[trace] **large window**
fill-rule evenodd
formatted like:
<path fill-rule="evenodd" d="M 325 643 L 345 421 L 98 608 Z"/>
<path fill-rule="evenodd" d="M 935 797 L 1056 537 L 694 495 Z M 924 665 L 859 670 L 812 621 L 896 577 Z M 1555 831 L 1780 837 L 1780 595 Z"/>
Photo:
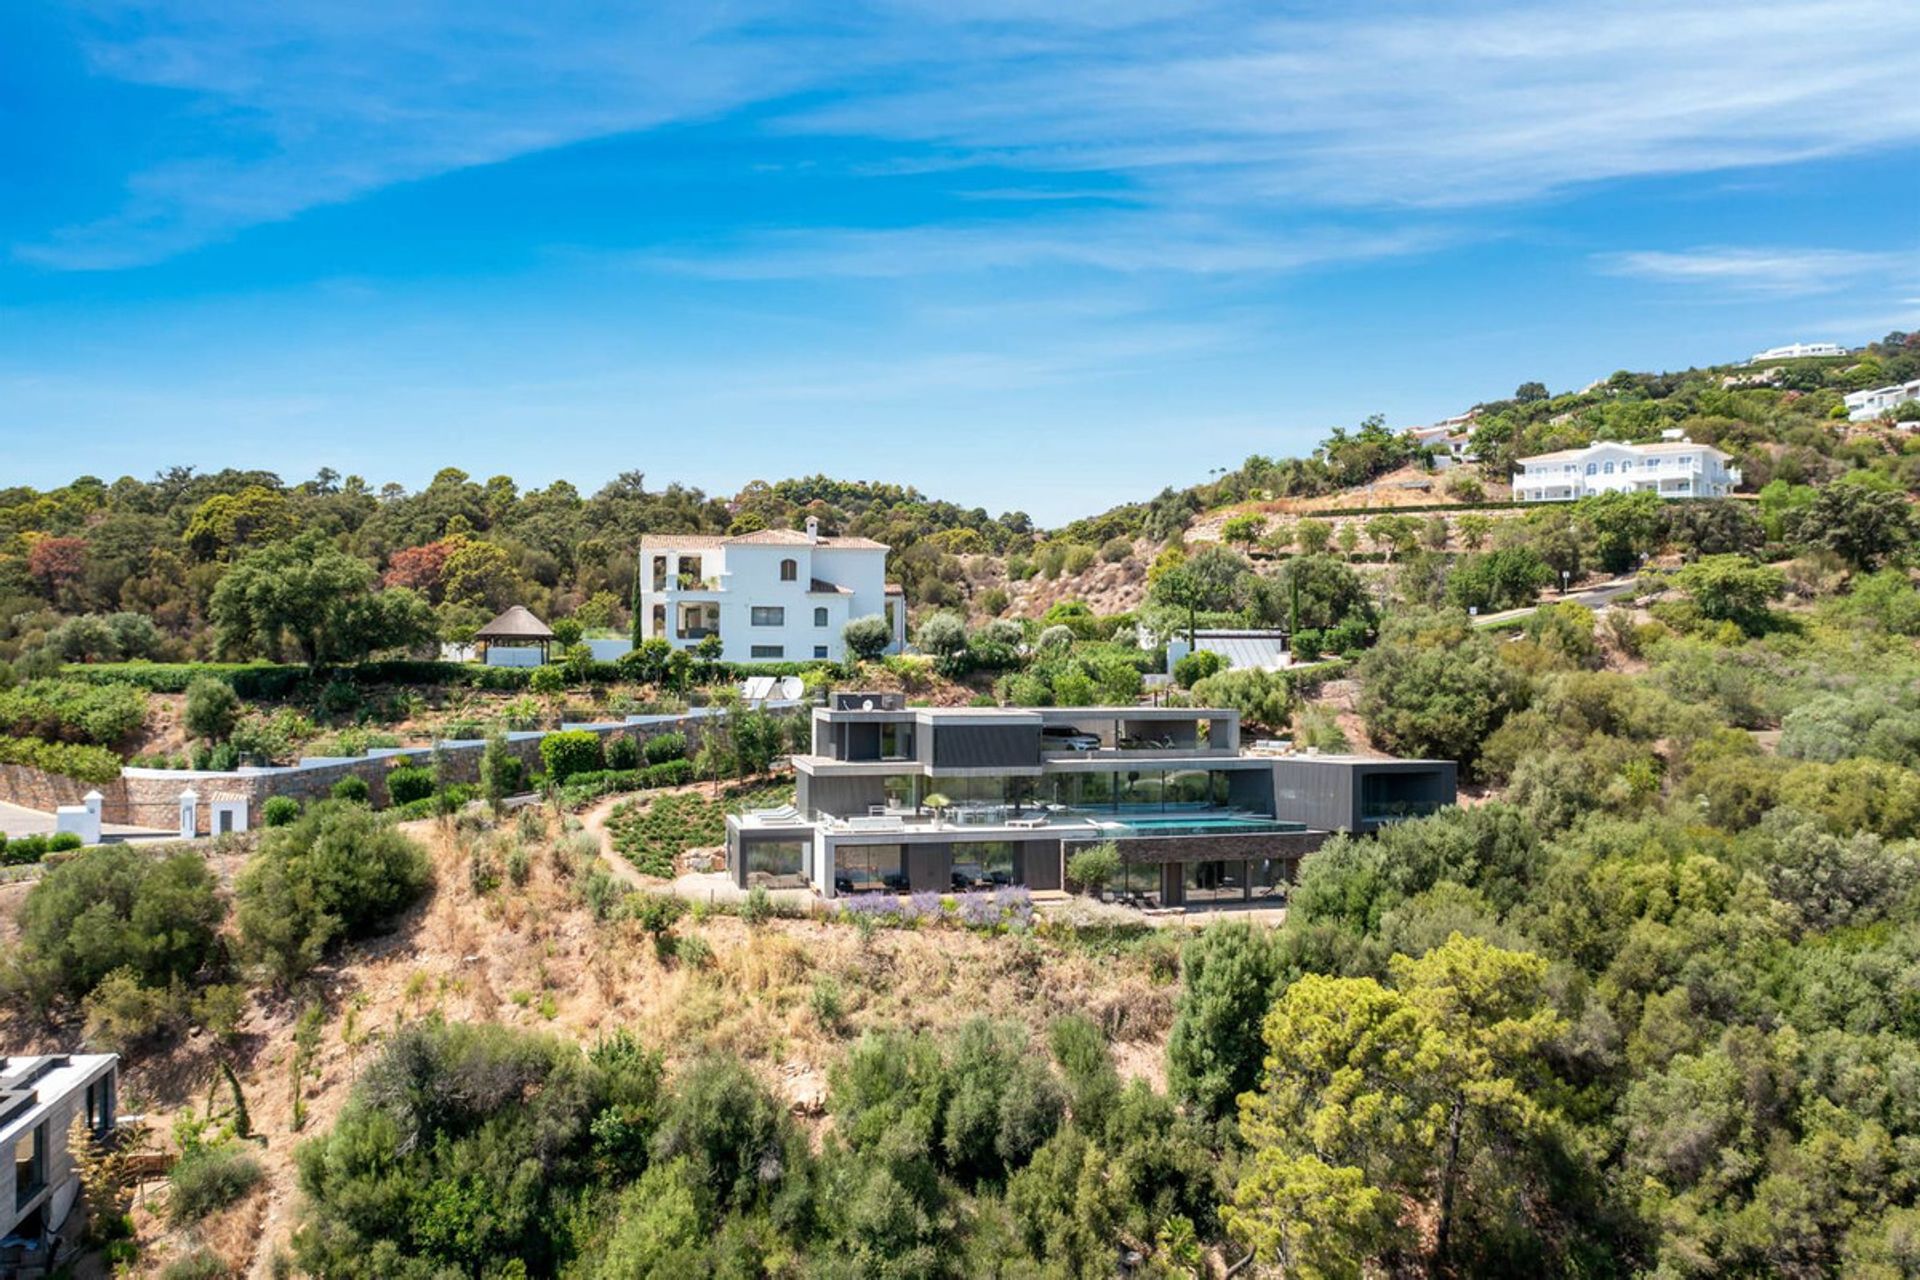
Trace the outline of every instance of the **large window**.
<path fill-rule="evenodd" d="M 15 1160 L 16 1212 L 46 1187 L 47 1127 L 44 1123 L 21 1135 L 16 1143 Z"/>
<path fill-rule="evenodd" d="M 784 606 L 753 606 L 750 610 L 750 625 L 757 627 L 776 627 L 784 625 Z"/>
<path fill-rule="evenodd" d="M 1157 907 L 1160 903 L 1161 869 L 1159 864 L 1123 862 L 1120 873 L 1110 885 L 1111 891 L 1118 900 L 1148 907 Z"/>
<path fill-rule="evenodd" d="M 1042 781 L 1046 796 L 1053 803 L 1074 809 L 1115 814 L 1194 811 L 1231 808 L 1231 771 L 1188 769 L 1129 769 L 1054 774 Z"/>
<path fill-rule="evenodd" d="M 1246 897 L 1246 862 L 1236 860 L 1195 862 L 1184 864 L 1182 870 L 1186 901 L 1190 904 L 1202 904 L 1212 902 L 1243 901 Z"/>
<path fill-rule="evenodd" d="M 829 611 L 825 606 L 814 608 L 813 615 L 814 621 L 813 625 L 817 628 L 827 627 L 829 623 Z"/>
<path fill-rule="evenodd" d="M 100 1078 L 87 1086 L 85 1100 L 87 1126 L 98 1133 L 111 1127 L 113 1111 L 112 1102 L 113 1076 L 109 1075 Z"/>
<path fill-rule="evenodd" d="M 1249 864 L 1252 897 L 1257 900 L 1264 898 L 1284 898 L 1290 884 L 1296 860 L 1291 858 L 1271 858 L 1258 860 Z"/>
<path fill-rule="evenodd" d="M 756 841 L 744 844 L 747 887 L 784 888 L 804 888 L 807 884 L 807 870 L 812 846 L 809 841 Z"/>
<path fill-rule="evenodd" d="M 779 660 L 784 658 L 784 647 L 780 645 L 755 644 L 750 646 L 750 657 L 755 660 Z"/>
<path fill-rule="evenodd" d="M 951 881 L 956 890 L 992 888 L 1016 883 L 1013 843 L 1005 841 L 957 842 L 952 846 Z"/>
<path fill-rule="evenodd" d="M 789 582 L 797 580 L 797 561 L 790 558 L 781 560 L 780 567 L 780 581 Z"/>
<path fill-rule="evenodd" d="M 841 845 L 835 855 L 835 893 L 886 892 L 905 893 L 909 888 L 905 868 L 903 848 L 897 844 L 877 844 L 873 845 Z"/>

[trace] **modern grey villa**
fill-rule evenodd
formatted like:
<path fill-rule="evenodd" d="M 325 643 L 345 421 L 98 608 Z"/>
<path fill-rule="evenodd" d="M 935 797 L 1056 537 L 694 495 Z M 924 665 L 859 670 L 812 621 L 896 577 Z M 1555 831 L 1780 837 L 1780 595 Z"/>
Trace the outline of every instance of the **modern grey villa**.
<path fill-rule="evenodd" d="M 1109 888 L 1143 906 L 1176 906 L 1253 901 L 1273 895 L 1292 880 L 1299 860 L 1335 831 L 1360 832 L 1453 803 L 1457 776 L 1453 762 L 1287 754 L 1241 749 L 1237 711 L 1162 707 L 909 708 L 900 694 L 843 693 L 813 711 L 811 752 L 794 756 L 797 800 L 792 807 L 733 815 L 727 819 L 728 868 L 741 887 L 812 888 L 825 897 L 862 892 L 952 892 L 1014 884 L 1036 890 L 1065 889 L 1065 864 L 1077 850 L 1111 840 L 1121 852 L 1123 873 Z"/>

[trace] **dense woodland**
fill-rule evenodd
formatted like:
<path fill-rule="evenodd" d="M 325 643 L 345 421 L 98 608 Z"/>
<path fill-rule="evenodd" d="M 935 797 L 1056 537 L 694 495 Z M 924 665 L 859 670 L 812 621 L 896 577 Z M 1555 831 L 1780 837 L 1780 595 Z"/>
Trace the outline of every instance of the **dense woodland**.
<path fill-rule="evenodd" d="M 921 903 L 800 921 L 755 898 L 722 920 L 623 882 L 605 856 L 657 873 L 717 822 L 723 801 L 665 783 L 742 774 L 764 789 L 781 732 L 742 715 L 704 761 L 547 759 L 552 804 L 511 817 L 439 803 L 430 769 L 410 781 L 434 822 L 403 829 L 352 793 L 280 814 L 224 887 L 199 854 L 88 850 L 51 865 L 18 903 L 0 980 L 14 1032 L 121 1046 L 138 1071 L 218 1046 L 181 1110 L 168 1225 L 106 1246 L 177 1276 L 226 1274 L 211 1224 L 261 1195 L 263 1153 L 294 1148 L 284 1265 L 319 1276 L 1201 1276 L 1243 1260 L 1262 1275 L 1901 1276 L 1920 1273 L 1920 602 L 1914 582 L 1920 447 L 1887 424 L 1846 424 L 1839 392 L 1917 374 L 1920 338 L 1895 334 L 1860 357 L 1792 362 L 1776 387 L 1723 387 L 1741 369 L 1626 376 L 1557 398 L 1536 385 L 1481 409 L 1474 437 L 1487 469 L 1448 477 L 1450 509 L 1336 522 L 1290 510 L 1288 497 L 1344 491 L 1421 458 L 1379 423 L 1336 434 L 1310 459 L 1266 461 L 1050 532 L 877 485 L 782 481 L 723 501 L 626 477 L 589 498 L 444 473 L 417 495 L 346 480 L 186 475 L 0 494 L 6 733 L 52 750 L 127 750 L 165 682 L 116 660 L 278 657 L 294 667 L 193 668 L 192 740 L 208 747 L 289 714 L 368 732 L 395 695 L 365 673 L 398 634 L 422 645 L 512 601 L 617 631 L 639 533 L 822 522 L 888 541 L 915 598 L 917 653 L 810 672 L 818 683 L 891 683 L 920 698 L 1074 704 L 1134 697 L 1161 656 L 1131 638 L 1227 619 L 1278 624 L 1327 660 L 1291 675 L 1177 669 L 1182 695 L 1309 743 L 1458 759 L 1470 784 L 1462 808 L 1328 844 L 1305 862 L 1280 926 L 1228 918 L 1188 933 L 1085 902 L 1052 916 L 1010 899 L 980 913 Z M 1698 504 L 1612 497 L 1523 512 L 1472 499 L 1517 455 L 1603 438 L 1645 440 L 1672 426 L 1734 453 L 1757 496 Z M 377 1035 L 331 983 L 379 962 L 365 948 L 398 926 L 423 947 L 459 919 L 526 936 L 541 977 L 510 1000 L 553 1026 L 435 1011 L 426 980 Z M 555 687 L 500 696 L 580 702 L 688 697 L 727 675 L 719 654 L 671 670 L 644 651 L 621 668 L 555 667 Z M 1006 613 L 1005 583 L 1131 557 L 1144 562 L 1139 607 L 1120 616 L 1064 601 L 1031 618 Z M 676 992 L 653 1020 L 570 1022 L 547 968 L 574 946 L 630 966 L 603 986 Z M 335 1044 L 354 1064 L 323 1123 L 300 1117 L 316 1059 Z M 1628 578 L 1632 590 L 1600 612 L 1552 596 L 1562 576 Z M 263 606 L 269 587 L 310 574 L 331 585 L 321 615 Z M 571 816 L 607 791 L 633 791 L 604 850 Z M 825 1069 L 817 1107 L 783 1094 L 777 1067 L 801 1056 Z M 291 1071 L 295 1134 L 249 1119 Z M 448 711 L 501 723 L 537 708 L 475 702 Z M 920 967 L 950 960 L 959 985 L 921 988 Z"/>

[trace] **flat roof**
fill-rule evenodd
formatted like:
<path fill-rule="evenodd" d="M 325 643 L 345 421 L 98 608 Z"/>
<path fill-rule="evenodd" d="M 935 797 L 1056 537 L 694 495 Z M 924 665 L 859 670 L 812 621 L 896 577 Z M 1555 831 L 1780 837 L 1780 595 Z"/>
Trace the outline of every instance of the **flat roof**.
<path fill-rule="evenodd" d="M 43 1120 L 48 1109 L 111 1069 L 119 1059 L 113 1054 L 10 1056 L 0 1060 L 0 1145 L 9 1149 L 17 1137 Z"/>
<path fill-rule="evenodd" d="M 1298 753 L 1263 757 L 1272 761 L 1317 764 L 1405 766 L 1431 766 L 1456 764 L 1452 760 L 1371 756 L 1354 753 Z"/>

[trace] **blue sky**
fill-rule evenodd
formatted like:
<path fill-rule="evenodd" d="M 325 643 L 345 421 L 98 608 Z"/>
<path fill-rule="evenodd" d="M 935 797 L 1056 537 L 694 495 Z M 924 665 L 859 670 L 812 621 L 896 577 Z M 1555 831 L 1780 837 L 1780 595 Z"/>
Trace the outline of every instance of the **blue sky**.
<path fill-rule="evenodd" d="M 442 466 L 590 489 L 628 468 L 730 494 L 746 481 L 814 472 L 911 483 L 934 495 L 1055 523 L 1261 453 L 1292 454 L 1372 412 L 1414 426 L 1538 378 L 1559 390 L 1625 367 L 1684 367 L 1795 340 L 1863 341 L 1920 323 L 1920 6 L 1904 0 L 1797 3 L 1237 5 L 1088 0 L 1054 8 L 996 0 L 821 5 L 302 0 L 90 0 L 0 7 L 0 485 L 141 474 L 175 463 L 266 467 L 297 480 L 324 466 L 417 487 Z"/>

